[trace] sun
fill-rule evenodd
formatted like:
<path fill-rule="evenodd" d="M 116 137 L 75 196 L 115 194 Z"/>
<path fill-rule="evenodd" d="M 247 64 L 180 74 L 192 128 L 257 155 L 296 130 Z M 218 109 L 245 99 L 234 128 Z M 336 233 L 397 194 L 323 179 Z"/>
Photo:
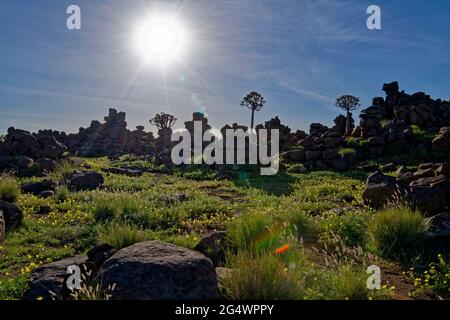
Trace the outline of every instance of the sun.
<path fill-rule="evenodd" d="M 174 61 L 181 59 L 186 50 L 188 37 L 186 29 L 182 24 L 180 20 L 174 17 L 159 15 L 155 15 L 146 18 L 137 25 L 135 33 L 134 44 L 137 50 L 141 55 L 146 63 L 165 65 Z"/>

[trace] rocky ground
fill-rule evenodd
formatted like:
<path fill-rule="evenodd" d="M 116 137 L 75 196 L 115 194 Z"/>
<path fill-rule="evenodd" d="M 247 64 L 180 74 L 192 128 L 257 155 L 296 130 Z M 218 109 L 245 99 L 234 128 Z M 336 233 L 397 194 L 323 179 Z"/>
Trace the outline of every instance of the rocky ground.
<path fill-rule="evenodd" d="M 450 234 L 450 102 L 435 100 L 423 93 L 405 94 L 395 82 L 383 86 L 386 98 L 376 97 L 370 107 L 362 110 L 358 126 L 352 118 L 352 135 L 346 135 L 346 117 L 338 116 L 331 128 L 317 123 L 311 124 L 309 134 L 299 130 L 294 133 L 276 117 L 256 127 L 280 130 L 281 154 L 280 172 L 276 176 L 263 177 L 256 166 L 190 166 L 174 167 L 169 161 L 171 127 L 176 119 L 172 118 L 170 125 L 160 126 L 157 139 L 140 127 L 133 131 L 126 129 L 125 114 L 111 109 L 104 122 L 94 121 L 74 135 L 47 130 L 36 133 L 10 128 L 0 142 L 0 299 L 337 299 L 448 299 L 450 290 L 449 240 Z M 69 291 L 64 284 L 68 277 L 66 270 L 69 265 L 78 265 L 82 271 L 82 290 Z M 367 289 L 367 266 L 379 265 L 382 275 L 380 289 Z M 202 121 L 203 130 L 210 128 L 204 114 L 194 113 L 192 121 L 185 122 L 185 130 L 192 131 L 194 121 Z M 222 128 L 246 128 L 237 123 Z"/>

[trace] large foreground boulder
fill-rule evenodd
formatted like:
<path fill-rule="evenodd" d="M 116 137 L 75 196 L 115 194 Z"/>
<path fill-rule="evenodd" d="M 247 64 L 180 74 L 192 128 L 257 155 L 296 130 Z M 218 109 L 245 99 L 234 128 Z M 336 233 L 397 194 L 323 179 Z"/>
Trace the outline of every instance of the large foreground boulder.
<path fill-rule="evenodd" d="M 5 230 L 7 230 L 20 226 L 23 220 L 23 213 L 21 209 L 17 206 L 13 204 L 3 201 L 0 200 L 0 211 L 3 212 L 3 217 L 5 226 Z"/>
<path fill-rule="evenodd" d="M 87 259 L 85 256 L 80 255 L 78 256 L 72 257 L 53 262 L 49 264 L 41 266 L 35 269 L 32 274 L 32 280 L 29 288 L 23 297 L 24 300 L 35 300 L 42 297 L 45 300 L 60 299 L 66 297 L 69 292 L 70 292 L 65 282 L 69 275 L 67 268 L 73 265 L 79 266 L 81 268 L 86 265 Z"/>
<path fill-rule="evenodd" d="M 218 294 L 216 273 L 212 262 L 201 253 L 171 244 L 155 241 L 145 241 L 122 249 L 105 262 L 95 279 L 105 287 L 116 284 L 112 298 L 122 300 L 188 300 L 215 299 L 219 298 Z"/>
<path fill-rule="evenodd" d="M 79 190 L 93 190 L 103 185 L 104 181 L 104 179 L 102 175 L 98 173 L 94 172 L 83 172 L 79 173 L 74 173 L 69 182 L 70 187 Z"/>

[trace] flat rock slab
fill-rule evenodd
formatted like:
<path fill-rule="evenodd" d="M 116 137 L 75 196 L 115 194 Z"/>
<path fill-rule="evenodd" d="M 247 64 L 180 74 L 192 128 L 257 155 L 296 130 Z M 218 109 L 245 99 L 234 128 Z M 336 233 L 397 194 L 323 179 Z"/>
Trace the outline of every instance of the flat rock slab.
<path fill-rule="evenodd" d="M 115 285 L 115 289 L 113 293 L 113 299 L 124 300 L 188 300 L 219 299 L 217 287 L 217 276 L 212 262 L 201 253 L 171 244 L 155 241 L 147 241 L 132 245 L 117 252 L 102 265 L 96 279 L 104 287 Z"/>

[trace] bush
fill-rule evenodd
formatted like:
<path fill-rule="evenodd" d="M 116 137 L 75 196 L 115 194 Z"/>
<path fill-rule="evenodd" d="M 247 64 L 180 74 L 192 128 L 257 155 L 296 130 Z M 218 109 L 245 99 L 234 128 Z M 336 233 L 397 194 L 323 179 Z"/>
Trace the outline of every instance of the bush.
<path fill-rule="evenodd" d="M 98 200 L 93 210 L 94 217 L 95 221 L 108 221 L 112 220 L 118 216 L 121 210 L 120 209 L 117 203 L 118 202 L 113 201 L 110 199 L 102 199 Z"/>
<path fill-rule="evenodd" d="M 56 201 L 61 202 L 62 202 L 66 201 L 69 195 L 69 191 L 67 187 L 63 186 L 60 187 L 59 186 L 55 193 L 54 197 Z"/>
<path fill-rule="evenodd" d="M 270 215 L 258 213 L 258 214 L 243 214 L 240 219 L 235 221 L 229 226 L 228 230 L 230 234 L 230 237 L 235 245 L 240 249 L 247 250 L 254 253 L 259 253 L 272 250 L 278 245 L 283 237 L 285 227 L 279 223 L 277 225 L 274 220 Z"/>
<path fill-rule="evenodd" d="M 219 284 L 225 296 L 234 299 L 254 300 L 297 299 L 301 298 L 303 294 L 299 285 L 300 271 L 296 268 L 289 270 L 283 260 L 271 253 L 259 255 L 254 255 L 248 252 L 241 252 L 229 258 L 230 265 L 233 271 Z"/>
<path fill-rule="evenodd" d="M 145 232 L 134 226 L 130 226 L 126 224 L 120 223 L 113 223 L 103 227 L 99 232 L 98 241 L 101 243 L 105 243 L 110 245 L 117 249 L 125 248 L 135 243 L 141 242 L 149 239 L 149 236 Z"/>
<path fill-rule="evenodd" d="M 5 175 L 1 176 L 0 177 L 0 199 L 7 202 L 15 202 L 17 199 L 20 193 L 20 189 L 15 179 L 9 176 Z"/>
<path fill-rule="evenodd" d="M 376 253 L 383 257 L 395 260 L 404 261 L 408 261 L 420 252 L 424 235 L 428 227 L 428 220 L 424 218 L 420 212 L 412 210 L 405 206 L 386 209 L 377 213 L 369 223 L 368 230 Z"/>

